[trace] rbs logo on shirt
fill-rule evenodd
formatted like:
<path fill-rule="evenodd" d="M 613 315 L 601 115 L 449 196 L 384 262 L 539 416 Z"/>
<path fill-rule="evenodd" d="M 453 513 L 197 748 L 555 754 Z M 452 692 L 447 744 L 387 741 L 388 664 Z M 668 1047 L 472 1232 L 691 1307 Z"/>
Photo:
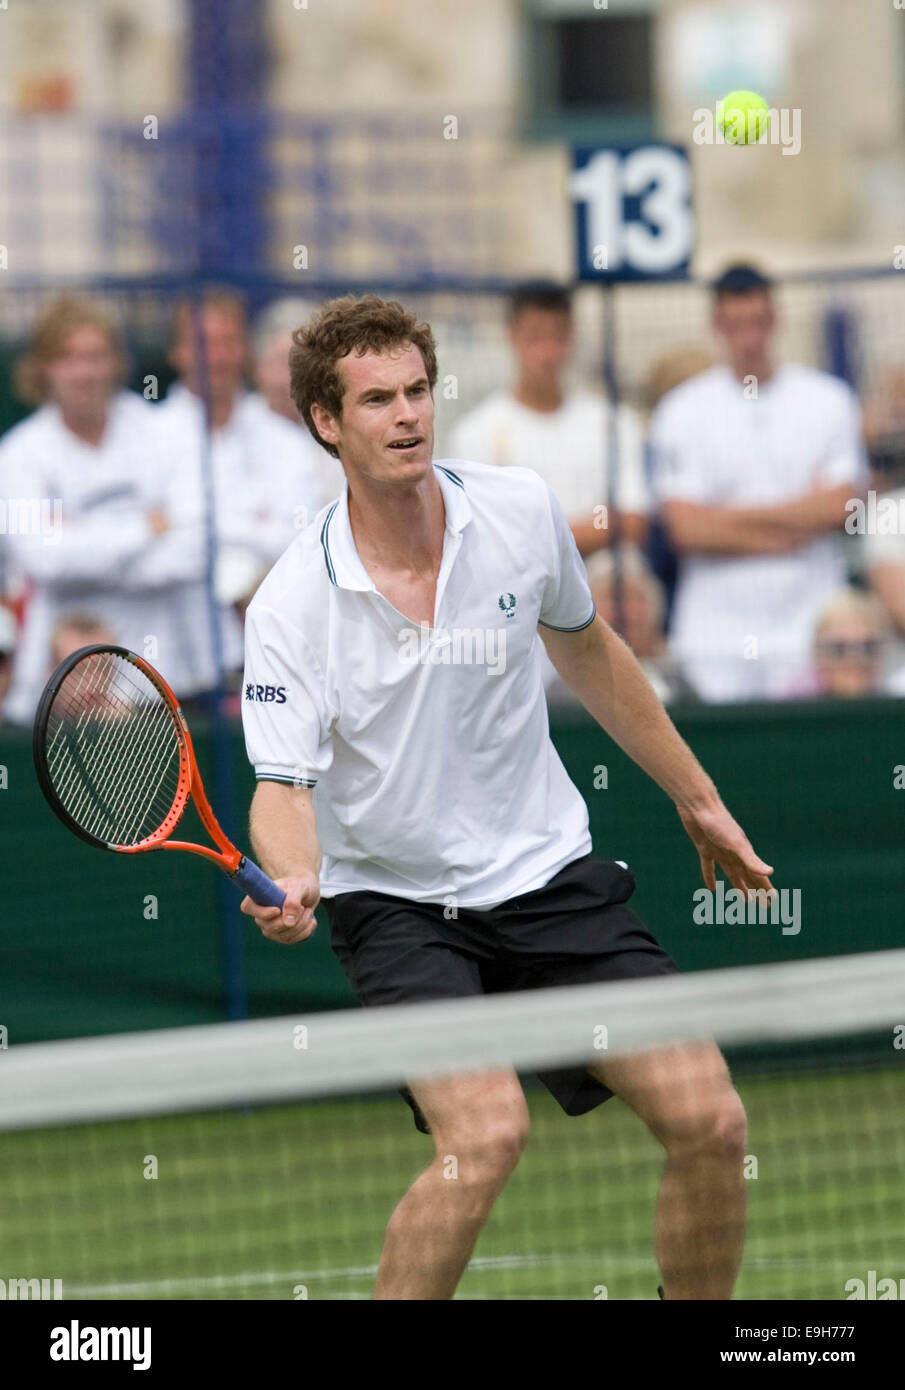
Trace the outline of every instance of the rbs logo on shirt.
<path fill-rule="evenodd" d="M 286 703 L 286 687 L 265 686 L 248 683 L 245 686 L 245 699 L 252 702 L 265 703 Z"/>

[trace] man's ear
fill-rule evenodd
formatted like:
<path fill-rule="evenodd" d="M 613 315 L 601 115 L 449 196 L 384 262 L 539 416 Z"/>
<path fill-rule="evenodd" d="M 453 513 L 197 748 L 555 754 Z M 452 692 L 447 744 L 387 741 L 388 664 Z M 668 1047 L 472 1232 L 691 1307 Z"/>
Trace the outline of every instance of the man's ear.
<path fill-rule="evenodd" d="M 334 417 L 324 407 L 314 402 L 310 409 L 312 420 L 320 436 L 325 442 L 336 445 L 339 437 Z"/>

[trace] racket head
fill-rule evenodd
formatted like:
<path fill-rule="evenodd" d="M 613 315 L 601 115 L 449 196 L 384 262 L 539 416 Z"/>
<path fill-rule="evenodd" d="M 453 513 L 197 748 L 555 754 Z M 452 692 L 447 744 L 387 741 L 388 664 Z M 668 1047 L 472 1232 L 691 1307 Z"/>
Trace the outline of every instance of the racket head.
<path fill-rule="evenodd" d="M 75 835 L 93 846 L 116 852 L 133 852 L 160 847 L 180 820 L 192 791 L 193 761 L 187 729 L 176 697 L 155 670 L 139 656 L 118 645 L 97 645 L 81 648 L 59 664 L 46 684 L 36 712 L 33 733 L 33 757 L 38 782 L 52 810 Z"/>

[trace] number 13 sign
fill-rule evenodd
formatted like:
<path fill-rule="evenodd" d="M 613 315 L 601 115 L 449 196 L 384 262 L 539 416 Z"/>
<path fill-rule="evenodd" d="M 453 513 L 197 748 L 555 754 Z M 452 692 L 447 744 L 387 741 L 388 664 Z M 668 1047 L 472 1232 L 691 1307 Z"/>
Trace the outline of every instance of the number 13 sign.
<path fill-rule="evenodd" d="M 687 273 L 694 245 L 695 223 L 691 203 L 692 179 L 687 154 L 680 146 L 649 144 L 630 148 L 616 147 L 575 148 L 569 190 L 574 201 L 578 273 L 581 280 L 610 281 L 679 277 Z"/>

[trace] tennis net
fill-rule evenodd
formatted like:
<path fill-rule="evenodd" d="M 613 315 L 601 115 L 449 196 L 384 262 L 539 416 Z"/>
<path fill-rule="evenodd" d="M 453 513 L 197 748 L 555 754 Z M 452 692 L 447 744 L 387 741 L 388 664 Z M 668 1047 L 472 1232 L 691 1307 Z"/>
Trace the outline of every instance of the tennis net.
<path fill-rule="evenodd" d="M 480 1236 L 456 1296 L 468 1299 L 655 1299 L 654 1215 L 664 1150 L 620 1099 L 580 1116 L 567 1116 L 529 1074 L 629 1056 L 685 1040 L 713 1037 L 723 1046 L 749 1118 L 744 1171 L 750 1221 L 736 1297 L 758 1299 L 882 1297 L 891 1280 L 905 1291 L 905 950 L 520 994 L 19 1046 L 0 1053 L 0 1279 L 26 1297 L 40 1282 L 64 1299 L 365 1299 L 371 1296 L 386 1223 L 405 1189 L 433 1158 L 433 1141 L 418 1131 L 397 1092 L 407 1079 L 456 1075 L 513 1064 L 523 1074 L 532 1123 L 531 1139 Z"/>

